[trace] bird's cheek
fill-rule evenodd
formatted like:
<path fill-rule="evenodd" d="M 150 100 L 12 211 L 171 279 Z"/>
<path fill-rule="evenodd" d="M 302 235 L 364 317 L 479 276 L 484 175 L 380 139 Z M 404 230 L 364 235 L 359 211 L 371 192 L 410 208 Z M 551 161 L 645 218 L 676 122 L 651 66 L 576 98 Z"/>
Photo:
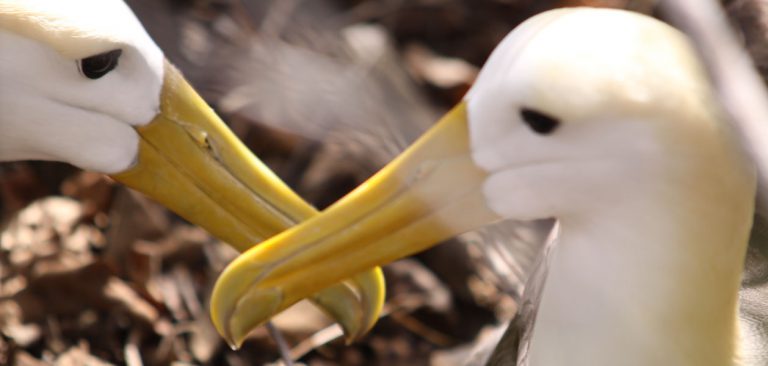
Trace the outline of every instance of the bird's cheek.
<path fill-rule="evenodd" d="M 556 217 L 562 209 L 562 197 L 558 197 L 563 187 L 558 188 L 549 169 L 541 167 L 531 166 L 533 167 L 524 167 L 497 172 L 490 175 L 483 185 L 483 191 L 488 207 L 496 213 L 507 219 L 524 220 L 529 220 Z"/>

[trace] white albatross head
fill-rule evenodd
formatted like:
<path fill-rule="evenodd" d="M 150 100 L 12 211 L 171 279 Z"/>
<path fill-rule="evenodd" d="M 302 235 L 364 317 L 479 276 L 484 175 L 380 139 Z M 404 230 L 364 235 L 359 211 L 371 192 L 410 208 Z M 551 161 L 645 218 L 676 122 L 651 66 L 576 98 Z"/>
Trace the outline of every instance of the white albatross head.
<path fill-rule="evenodd" d="M 23 160 L 52 160 L 70 163 L 81 168 L 109 174 L 116 180 L 142 192 L 241 251 L 315 214 L 316 210 L 295 194 L 243 145 L 170 63 L 122 0 L 0 0 L 0 161 Z M 312 299 L 341 324 L 350 339 L 365 332 L 375 323 L 383 302 L 383 276 L 378 268 L 348 280 L 333 290 L 333 296 L 320 293 Z M 356 311 L 349 312 L 350 303 Z"/>
<path fill-rule="evenodd" d="M 223 334 L 229 334 L 228 322 L 255 305 L 242 299 L 259 298 L 276 312 L 343 277 L 421 251 L 455 235 L 503 219 L 559 218 L 563 230 L 561 248 L 548 276 L 539 320 L 541 343 L 552 357 L 539 364 L 611 364 L 612 357 L 637 357 L 639 364 L 695 364 L 703 359 L 716 363 L 734 357 L 737 290 L 751 219 L 755 189 L 755 171 L 720 114 L 709 83 L 685 36 L 658 20 L 625 11 L 579 8 L 550 11 L 530 19 L 513 31 L 493 52 L 466 98 L 411 147 L 364 184 L 318 216 L 271 239 L 238 258 L 220 277 L 213 294 L 226 290 L 229 296 L 216 296 L 211 308 L 213 322 Z M 662 347 L 650 336 L 663 341 L 654 330 L 676 337 Z"/>
<path fill-rule="evenodd" d="M 65 161 L 82 168 L 107 173 L 116 173 L 127 169 L 138 160 L 139 137 L 134 127 L 148 124 L 160 110 L 160 94 L 165 72 L 163 53 L 154 43 L 125 3 L 121 1 L 5 1 L 0 2 L 0 79 L 3 83 L 0 92 L 0 160 L 52 160 Z"/>

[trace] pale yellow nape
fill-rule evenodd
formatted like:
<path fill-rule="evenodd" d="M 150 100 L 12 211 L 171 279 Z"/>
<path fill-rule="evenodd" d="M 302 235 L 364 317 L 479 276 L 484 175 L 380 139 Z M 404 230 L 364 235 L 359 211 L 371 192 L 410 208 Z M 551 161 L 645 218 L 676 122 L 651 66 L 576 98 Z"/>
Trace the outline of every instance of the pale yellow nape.
<path fill-rule="evenodd" d="M 115 44 L 128 44 L 135 45 L 151 41 L 132 12 L 122 0 L 0 0 L 0 31 L 8 31 L 48 45 L 67 58 L 80 59 L 113 49 Z"/>

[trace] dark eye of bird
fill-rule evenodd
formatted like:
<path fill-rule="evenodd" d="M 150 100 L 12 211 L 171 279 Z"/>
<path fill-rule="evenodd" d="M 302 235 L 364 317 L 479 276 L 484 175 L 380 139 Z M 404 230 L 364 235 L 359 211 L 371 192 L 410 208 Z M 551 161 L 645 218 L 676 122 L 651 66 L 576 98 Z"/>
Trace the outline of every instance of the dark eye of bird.
<path fill-rule="evenodd" d="M 122 49 L 116 49 L 85 58 L 84 58 L 79 61 L 79 68 L 82 74 L 90 79 L 99 79 L 117 67 L 119 59 L 122 53 Z"/>
<path fill-rule="evenodd" d="M 558 127 L 560 123 L 559 119 L 538 111 L 528 108 L 523 107 L 520 111 L 520 115 L 523 121 L 535 132 L 542 135 L 547 135 L 553 132 Z"/>

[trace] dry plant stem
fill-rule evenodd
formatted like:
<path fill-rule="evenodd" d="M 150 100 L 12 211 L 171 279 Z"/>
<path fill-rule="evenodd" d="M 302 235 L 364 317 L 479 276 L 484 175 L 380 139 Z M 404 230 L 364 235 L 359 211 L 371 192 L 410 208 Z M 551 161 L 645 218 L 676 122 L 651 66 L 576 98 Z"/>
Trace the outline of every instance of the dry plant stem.
<path fill-rule="evenodd" d="M 768 92 L 745 49 L 742 48 L 730 26 L 721 5 L 713 0 L 661 0 L 659 5 L 662 12 L 676 26 L 688 34 L 705 65 L 724 109 L 734 123 L 743 140 L 747 144 L 758 167 L 762 193 L 768 181 Z"/>
<path fill-rule="evenodd" d="M 343 332 L 341 328 L 338 324 L 333 324 L 319 331 L 302 341 L 291 350 L 291 358 L 298 360 L 314 350 L 343 336 Z"/>
<path fill-rule="evenodd" d="M 266 327 L 270 335 L 275 341 L 278 347 L 281 357 L 284 366 L 294 366 L 292 359 L 290 350 L 287 343 L 284 338 L 282 334 L 274 325 L 271 321 L 266 323 Z"/>
<path fill-rule="evenodd" d="M 308 337 L 295 346 L 290 352 L 290 358 L 294 360 L 298 360 L 316 349 L 344 336 L 342 328 L 337 324 L 332 324 Z M 425 306 L 426 302 L 424 296 L 403 294 L 389 300 L 380 314 L 380 319 L 391 316 L 394 308 L 399 311 L 406 313 L 412 312 L 419 308 Z"/>
<path fill-rule="evenodd" d="M 130 333 L 127 344 L 124 347 L 124 353 L 125 361 L 127 366 L 143 366 L 143 364 L 139 348 L 140 338 L 141 338 L 140 333 L 136 330 L 134 330 Z"/>

